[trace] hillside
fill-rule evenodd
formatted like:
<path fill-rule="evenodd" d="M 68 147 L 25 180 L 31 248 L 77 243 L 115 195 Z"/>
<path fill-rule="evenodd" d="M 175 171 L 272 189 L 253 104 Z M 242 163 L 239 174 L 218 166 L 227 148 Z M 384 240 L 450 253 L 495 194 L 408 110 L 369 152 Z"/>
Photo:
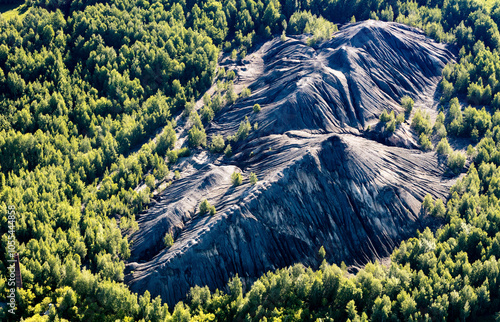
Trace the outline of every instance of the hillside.
<path fill-rule="evenodd" d="M 284 42 L 277 38 L 265 43 L 237 67 L 237 86 L 243 84 L 252 90 L 251 96 L 223 109 L 207 128 L 207 134 L 221 134 L 225 137 L 235 134 L 246 115 L 251 125 L 258 122 L 258 128 L 251 131 L 248 137 L 233 144 L 234 155 L 230 159 L 201 150 L 176 166 L 185 175 L 156 197 L 149 209 L 138 216 L 139 230 L 132 236 L 131 257 L 128 264 L 126 280 L 132 290 L 140 293 L 147 290 L 171 304 L 184 299 L 190 287 L 207 285 L 212 289 L 224 287 L 229 279 L 236 274 L 250 282 L 269 270 L 288 266 L 300 262 L 314 267 L 318 265 L 317 250 L 324 245 L 329 262 L 359 265 L 388 256 L 401 241 L 415 235 L 416 230 L 437 221 L 421 213 L 421 202 L 427 193 L 445 199 L 454 180 L 446 174 L 446 168 L 434 153 L 424 153 L 409 146 L 388 146 L 370 139 L 364 131 L 368 125 L 374 125 L 384 109 L 404 112 L 398 101 L 405 95 L 414 98 L 417 106 L 436 116 L 436 92 L 442 69 L 455 56 L 445 45 L 434 42 L 416 29 L 395 23 L 368 21 L 344 26 L 331 40 L 314 47 L 307 46 L 301 37 L 289 38 Z M 242 172 L 245 179 L 255 172 L 259 180 L 255 186 L 246 179 L 237 188 L 231 184 L 231 174 L 235 171 Z M 218 210 L 215 216 L 199 215 L 198 207 L 202 199 L 206 199 Z M 166 233 L 172 233 L 175 242 L 171 248 L 165 248 L 162 240 Z M 411 131 L 396 132 L 409 142 L 417 140 Z M 257 102 L 263 109 L 255 114 L 252 109 Z"/>

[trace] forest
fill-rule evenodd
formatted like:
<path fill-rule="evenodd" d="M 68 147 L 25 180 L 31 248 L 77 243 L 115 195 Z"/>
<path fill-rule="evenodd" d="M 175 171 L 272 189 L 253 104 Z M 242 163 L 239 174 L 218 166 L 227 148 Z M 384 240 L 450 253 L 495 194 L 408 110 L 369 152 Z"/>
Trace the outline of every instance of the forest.
<path fill-rule="evenodd" d="M 129 0 L 91 1 L 73 0 L 26 0 L 19 15 L 0 14 L 0 138 L 0 301 L 7 302 L 8 206 L 16 206 L 16 247 L 20 255 L 23 289 L 18 289 L 16 314 L 1 310 L 0 319 L 7 321 L 167 321 L 309 321 L 470 320 L 477 317 L 500 321 L 500 33 L 500 1 L 450 0 L 388 1 L 374 0 Z M 236 275 L 223 290 L 212 292 L 206 287 L 194 287 L 185 301 L 169 308 L 159 297 L 152 299 L 148 291 L 138 297 L 123 284 L 125 263 L 130 254 L 128 235 L 137 228 L 136 215 L 148 205 L 152 192 L 160 182 L 176 180 L 180 174 L 170 174 L 169 165 L 190 153 L 189 148 L 175 150 L 175 115 L 181 114 L 193 124 L 189 134 L 189 147 L 231 155 L 231 141 L 244 140 L 252 126 L 244 121 L 233 138 L 206 138 L 204 127 L 222 107 L 238 99 L 232 88 L 234 73 L 217 70 L 218 55 L 226 51 L 235 60 L 243 59 L 259 42 L 274 37 L 307 33 L 311 35 L 310 46 L 330 37 L 338 24 L 368 19 L 394 21 L 420 28 L 437 41 L 455 44 L 460 50 L 459 61 L 444 68 L 441 86 L 441 113 L 434 125 L 423 115 L 415 115 L 411 125 L 419 133 L 422 150 L 434 149 L 448 160 L 449 167 L 458 174 L 468 165 L 467 173 L 455 184 L 446 203 L 426 197 L 422 207 L 431 215 L 442 218 L 445 224 L 435 232 L 427 229 L 394 249 L 389 267 L 372 262 L 353 276 L 345 267 L 325 262 L 325 249 L 318 249 L 318 267 L 309 268 L 298 265 L 265 274 L 244 291 L 241 280 Z M 206 97 L 201 116 L 192 111 L 194 103 L 216 81 L 220 81 L 220 93 Z M 470 140 L 466 155 L 451 149 L 449 140 Z M 144 182 L 147 186 L 141 190 L 135 188 Z M 428 140 L 440 141 L 433 147 Z"/>

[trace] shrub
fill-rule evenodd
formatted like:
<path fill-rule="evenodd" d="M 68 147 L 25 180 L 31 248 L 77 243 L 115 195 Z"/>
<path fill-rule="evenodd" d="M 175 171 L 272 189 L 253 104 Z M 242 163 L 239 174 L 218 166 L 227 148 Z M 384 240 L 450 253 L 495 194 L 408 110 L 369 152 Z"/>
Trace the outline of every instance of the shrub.
<path fill-rule="evenodd" d="M 243 98 L 247 98 L 251 95 L 251 91 L 250 89 L 245 87 L 246 88 L 243 88 L 240 94 L 240 97 Z"/>
<path fill-rule="evenodd" d="M 261 111 L 261 108 L 259 104 L 254 104 L 253 109 L 254 112 L 257 113 Z"/>
<path fill-rule="evenodd" d="M 226 157 L 230 157 L 232 154 L 232 149 L 230 144 L 227 144 L 226 149 L 225 147 L 224 153 Z"/>
<path fill-rule="evenodd" d="M 186 157 L 190 155 L 190 151 L 188 147 L 186 147 L 176 150 L 177 152 L 178 157 Z"/>
<path fill-rule="evenodd" d="M 243 178 L 241 173 L 235 171 L 231 176 L 231 181 L 233 185 L 233 186 L 237 186 L 241 185 Z"/>
<path fill-rule="evenodd" d="M 175 180 L 179 180 L 181 177 L 179 170 L 175 170 L 174 174 L 174 178 Z"/>
<path fill-rule="evenodd" d="M 396 120 L 396 125 L 400 125 L 400 124 L 404 123 L 405 119 L 405 117 L 403 113 L 401 113 L 397 115 Z"/>
<path fill-rule="evenodd" d="M 212 142 L 210 148 L 211 151 L 215 153 L 221 153 L 223 150 L 224 152 L 225 144 L 224 139 L 222 135 L 213 135 L 212 138 Z"/>
<path fill-rule="evenodd" d="M 258 179 L 255 173 L 251 172 L 253 173 L 250 173 L 249 179 L 251 184 L 254 185 L 258 182 Z"/>
<path fill-rule="evenodd" d="M 394 132 L 396 128 L 396 124 L 395 120 L 392 120 L 386 124 L 386 129 L 387 131 L 392 133 L 393 132 Z"/>
<path fill-rule="evenodd" d="M 408 113 L 412 111 L 414 106 L 414 100 L 410 97 L 406 95 L 401 98 L 401 106 L 406 110 L 404 111 L 408 112 Z"/>
<path fill-rule="evenodd" d="M 386 123 L 394 119 L 394 111 L 390 111 L 392 112 L 390 113 L 389 114 L 385 108 L 384 110 L 380 116 L 379 118 L 380 122 L 385 123 Z"/>
<path fill-rule="evenodd" d="M 209 209 L 209 214 L 212 216 L 216 214 L 216 210 L 214 206 L 210 206 Z"/>
<path fill-rule="evenodd" d="M 216 76 L 220 79 L 225 77 L 226 75 L 226 71 L 224 67 L 220 67 L 222 68 L 219 68 L 217 72 L 218 76 Z"/>
<path fill-rule="evenodd" d="M 231 70 L 227 72 L 227 79 L 230 80 L 234 80 L 236 76 L 235 72 L 232 70 Z"/>
<path fill-rule="evenodd" d="M 171 247 L 174 243 L 174 240 L 172 234 L 168 233 L 166 233 L 163 239 L 164 244 L 166 248 L 167 248 Z"/>
<path fill-rule="evenodd" d="M 166 155 L 169 163 L 176 163 L 178 159 L 178 154 L 176 150 L 168 150 Z"/>
<path fill-rule="evenodd" d="M 210 209 L 211 205 L 209 203 L 206 199 L 203 199 L 200 204 L 199 207 L 199 211 L 201 215 L 203 215 L 207 213 Z"/>
<path fill-rule="evenodd" d="M 225 99 L 228 104 L 230 104 L 234 103 L 237 98 L 237 96 L 234 92 L 233 84 L 231 82 L 228 86 L 228 87 L 227 91 L 225 95 Z"/>

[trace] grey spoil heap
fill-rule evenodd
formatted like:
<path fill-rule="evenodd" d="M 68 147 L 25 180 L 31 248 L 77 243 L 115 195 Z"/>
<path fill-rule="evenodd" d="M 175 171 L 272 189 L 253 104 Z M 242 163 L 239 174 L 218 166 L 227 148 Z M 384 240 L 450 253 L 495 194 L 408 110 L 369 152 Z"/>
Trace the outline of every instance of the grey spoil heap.
<path fill-rule="evenodd" d="M 379 143 L 364 136 L 362 130 L 375 123 L 384 109 L 402 110 L 398 102 L 404 94 L 416 99 L 416 104 L 435 116 L 437 107 L 435 96 L 442 69 L 454 56 L 445 45 L 430 40 L 419 30 L 396 23 L 367 21 L 346 26 L 336 33 L 335 38 L 314 48 L 308 47 L 300 37 L 283 42 L 278 38 L 263 44 L 259 50 L 248 57 L 238 71 L 239 80 L 247 83 L 253 94 L 248 98 L 223 109 L 207 129 L 208 134 L 222 134 L 226 137 L 235 133 L 245 116 L 260 125 L 247 138 L 233 146 L 234 155 L 229 159 L 202 151 L 183 162 L 192 170 L 158 196 L 147 212 L 138 217 L 139 229 L 133 236 L 132 254 L 126 279 L 132 290 L 142 293 L 147 289 L 154 296 L 159 295 L 171 305 L 185 298 L 191 286 L 208 285 L 211 289 L 224 288 L 229 278 L 236 274 L 251 281 L 267 271 L 300 262 L 306 265 L 317 265 L 317 249 L 323 245 L 327 251 L 327 261 L 361 265 L 368 261 L 388 256 L 401 240 L 411 237 L 430 222 L 420 212 L 420 203 L 427 192 L 436 197 L 446 197 L 453 180 L 444 176 L 445 167 L 439 163 L 434 153 L 423 153 L 405 142 L 415 141 L 407 127 L 399 133 L 399 147 Z M 232 187 L 230 176 L 236 168 L 247 176 L 253 171 L 259 176 L 259 182 L 252 186 L 247 179 L 238 187 Z M 205 198 L 218 209 L 215 216 L 200 216 L 197 211 L 200 201 Z M 161 241 L 166 232 L 174 232 L 175 244 L 166 250 Z M 262 106 L 262 112 L 251 113 L 255 102 Z"/>

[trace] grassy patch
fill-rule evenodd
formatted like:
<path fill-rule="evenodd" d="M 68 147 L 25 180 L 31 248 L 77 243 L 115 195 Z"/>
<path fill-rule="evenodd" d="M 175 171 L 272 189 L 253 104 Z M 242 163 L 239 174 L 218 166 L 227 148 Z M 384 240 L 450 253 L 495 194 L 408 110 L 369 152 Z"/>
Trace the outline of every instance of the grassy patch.
<path fill-rule="evenodd" d="M 21 18 L 22 18 L 28 13 L 29 9 L 24 3 L 14 3 L 12 4 L 1 4 L 0 7 L 0 14 L 2 15 L 4 19 L 9 20 L 17 16 Z"/>

